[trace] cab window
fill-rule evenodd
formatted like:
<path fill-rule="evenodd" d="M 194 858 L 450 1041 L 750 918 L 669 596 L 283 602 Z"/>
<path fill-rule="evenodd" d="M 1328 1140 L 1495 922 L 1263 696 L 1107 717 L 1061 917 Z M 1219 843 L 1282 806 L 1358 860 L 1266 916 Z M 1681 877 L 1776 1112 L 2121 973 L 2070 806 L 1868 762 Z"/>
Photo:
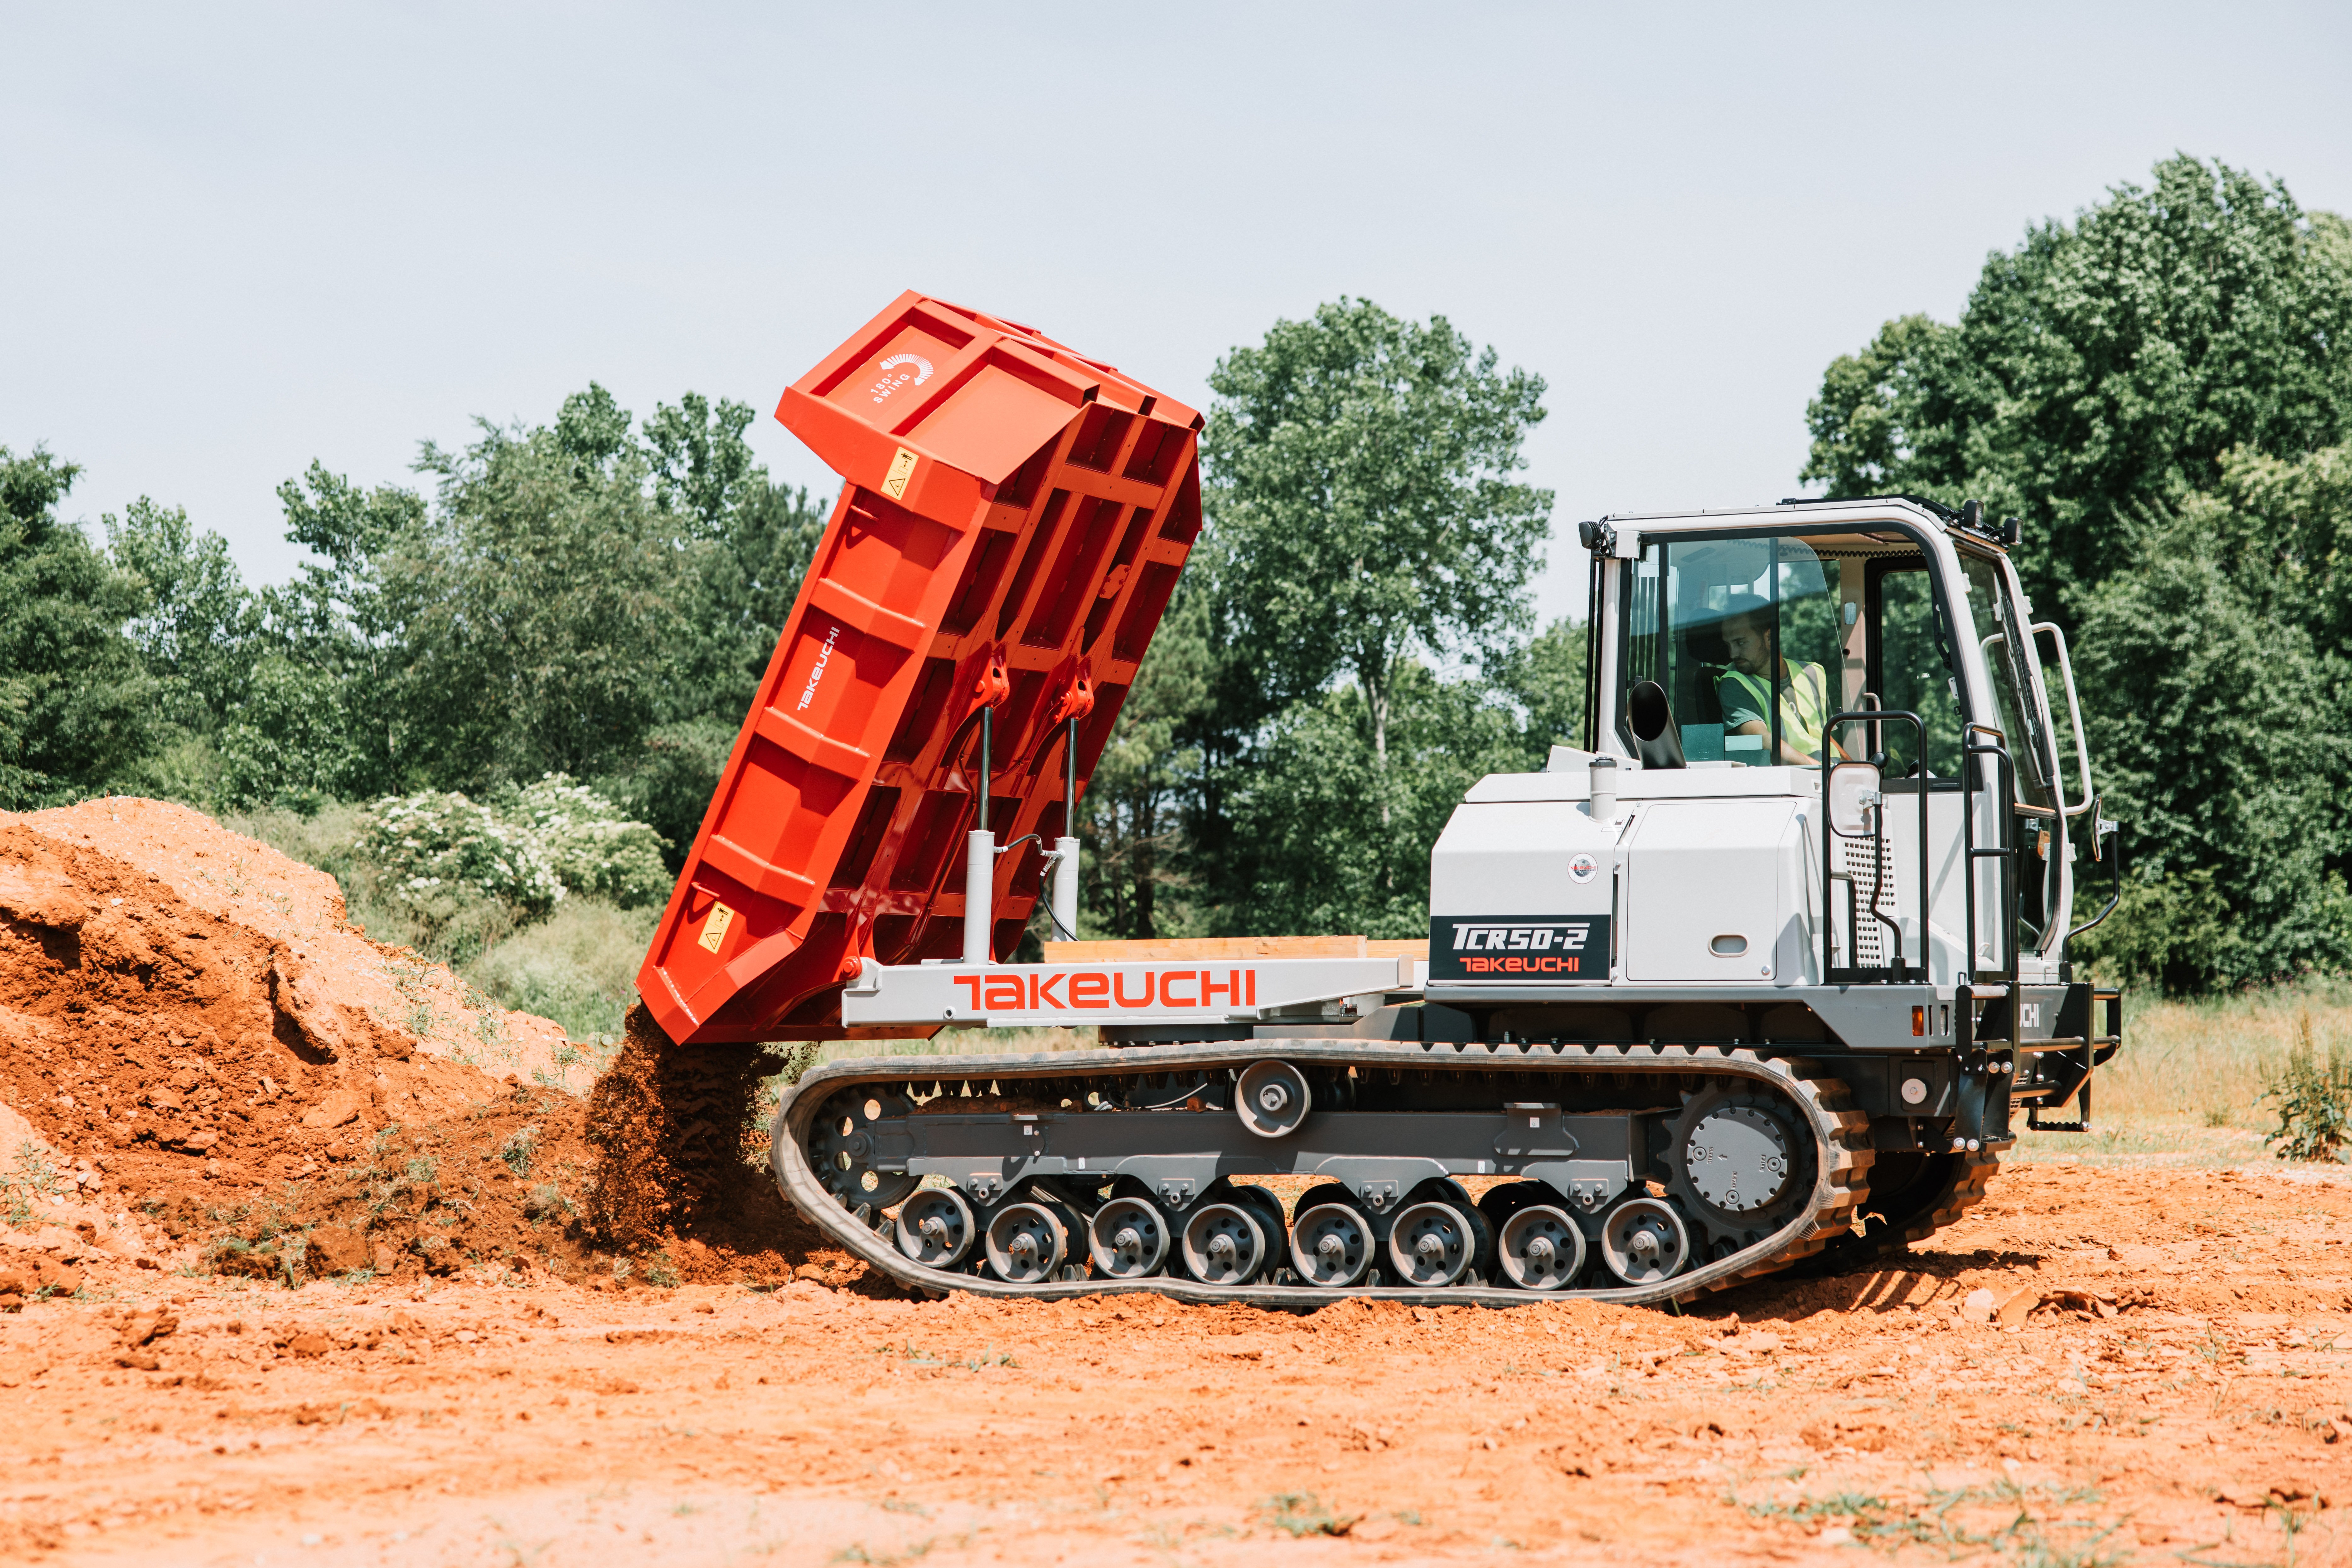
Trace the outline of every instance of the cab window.
<path fill-rule="evenodd" d="M 1828 715 L 1875 706 L 1916 710 L 1927 723 L 1927 772 L 1957 779 L 1960 721 L 1948 647 L 1922 551 L 1906 536 L 1862 533 L 1678 538 L 1652 541 L 1628 575 L 1623 685 L 1615 700 L 1621 721 L 1632 685 L 1652 679 L 1664 690 L 1685 759 L 1693 763 L 1817 765 Z M 1830 741 L 1843 755 L 1863 756 L 1883 747 L 1892 774 L 1919 773 L 1919 744 L 1908 726 L 1881 726 L 1878 737 L 1858 723 Z"/>

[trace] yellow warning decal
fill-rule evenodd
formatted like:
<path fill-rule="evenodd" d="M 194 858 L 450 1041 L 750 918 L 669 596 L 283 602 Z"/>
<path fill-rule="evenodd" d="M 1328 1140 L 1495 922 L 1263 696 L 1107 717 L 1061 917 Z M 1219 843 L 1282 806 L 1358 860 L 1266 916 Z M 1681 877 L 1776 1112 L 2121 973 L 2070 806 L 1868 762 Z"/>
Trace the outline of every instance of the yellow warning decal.
<path fill-rule="evenodd" d="M 698 944 L 710 952 L 717 953 L 734 916 L 734 911 L 721 902 L 714 905 L 704 923 Z"/>
<path fill-rule="evenodd" d="M 895 500 L 902 500 L 916 467 L 917 458 L 915 454 L 903 447 L 898 448 L 893 462 L 881 486 L 882 491 Z"/>

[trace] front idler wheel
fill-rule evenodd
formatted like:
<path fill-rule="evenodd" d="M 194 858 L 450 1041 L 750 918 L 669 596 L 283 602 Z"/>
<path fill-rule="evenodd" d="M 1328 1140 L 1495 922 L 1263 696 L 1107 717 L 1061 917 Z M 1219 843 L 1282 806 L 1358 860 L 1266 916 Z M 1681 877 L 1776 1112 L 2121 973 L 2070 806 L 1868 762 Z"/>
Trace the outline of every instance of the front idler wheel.
<path fill-rule="evenodd" d="M 1089 1249 L 1097 1273 L 1109 1279 L 1132 1279 L 1157 1275 L 1170 1252 L 1171 1239 L 1167 1219 L 1155 1205 L 1144 1198 L 1117 1195 L 1102 1205 L 1089 1221 Z"/>
<path fill-rule="evenodd" d="M 1497 1250 L 1503 1274 L 1515 1286 L 1536 1292 L 1570 1289 L 1586 1266 L 1586 1245 L 1582 1232 L 1564 1208 L 1540 1204 L 1515 1208 L 1499 1228 Z"/>
<path fill-rule="evenodd" d="M 820 1114 L 806 1141 L 810 1165 L 824 1186 L 845 1208 L 877 1216 L 918 1188 L 920 1178 L 899 1172 L 887 1173 L 876 1168 L 885 1123 L 907 1116 L 913 1107 L 901 1093 L 852 1089 L 836 1096 Z"/>
<path fill-rule="evenodd" d="M 970 1205 L 960 1192 L 952 1189 L 930 1189 L 918 1192 L 904 1203 L 896 1224 L 896 1239 L 900 1251 L 918 1263 L 941 1269 L 952 1268 L 971 1252 L 979 1229 Z"/>
<path fill-rule="evenodd" d="M 1053 1279 L 1067 1255 L 1069 1235 L 1062 1217 L 1046 1205 L 1028 1200 L 1006 1204 L 990 1215 L 985 1230 L 986 1258 L 1000 1279 L 1017 1284 L 1038 1284 Z"/>
<path fill-rule="evenodd" d="M 1605 1215 L 1600 1231 L 1603 1262 L 1610 1271 L 1627 1285 L 1643 1286 L 1667 1279 L 1681 1270 L 1691 1256 L 1689 1234 L 1682 1217 L 1668 1203 L 1643 1196 L 1622 1202 Z"/>

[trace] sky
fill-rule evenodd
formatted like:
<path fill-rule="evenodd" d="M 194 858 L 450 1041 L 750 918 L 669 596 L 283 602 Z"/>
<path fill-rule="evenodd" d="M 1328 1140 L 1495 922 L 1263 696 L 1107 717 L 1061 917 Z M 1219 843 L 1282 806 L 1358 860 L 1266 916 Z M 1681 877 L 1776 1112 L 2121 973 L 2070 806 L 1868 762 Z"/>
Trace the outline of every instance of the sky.
<path fill-rule="evenodd" d="M 753 445 L 777 478 L 833 491 L 839 482 L 769 416 L 782 389 L 908 287 L 1024 321 L 1195 406 L 1219 355 L 1341 294 L 1454 324 L 1549 382 L 1548 416 L 1528 441 L 1528 478 L 1557 492 L 1552 561 L 1536 588 L 1546 618 L 1581 608 L 1579 518 L 1773 500 L 1800 491 L 1807 405 L 1826 365 L 1900 313 L 1956 317 L 1986 257 L 2181 150 L 2283 179 L 2304 206 L 2352 212 L 2352 7 L 2339 5 L 29 5 L 0 0 L 10 65 L 0 104 L 0 447 L 48 449 L 84 467 L 65 510 L 90 524 L 145 494 L 226 537 L 249 582 L 281 582 L 296 568 L 274 489 L 317 460 L 365 484 L 408 483 L 420 440 L 463 444 L 476 417 L 541 422 L 592 379 L 641 415 L 690 389 L 754 405 Z"/>

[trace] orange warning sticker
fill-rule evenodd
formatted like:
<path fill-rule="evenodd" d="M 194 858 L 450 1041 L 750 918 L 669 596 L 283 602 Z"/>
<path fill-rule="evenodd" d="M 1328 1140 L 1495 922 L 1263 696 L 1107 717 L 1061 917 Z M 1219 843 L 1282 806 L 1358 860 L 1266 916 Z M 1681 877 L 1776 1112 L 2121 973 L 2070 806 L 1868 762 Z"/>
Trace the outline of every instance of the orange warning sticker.
<path fill-rule="evenodd" d="M 902 500 L 915 468 L 917 461 L 916 455 L 903 447 L 898 448 L 893 461 L 881 487 L 883 492 L 895 500 Z"/>
<path fill-rule="evenodd" d="M 704 923 L 698 944 L 714 954 L 719 952 L 725 935 L 734 917 L 734 911 L 723 903 L 714 905 Z"/>

